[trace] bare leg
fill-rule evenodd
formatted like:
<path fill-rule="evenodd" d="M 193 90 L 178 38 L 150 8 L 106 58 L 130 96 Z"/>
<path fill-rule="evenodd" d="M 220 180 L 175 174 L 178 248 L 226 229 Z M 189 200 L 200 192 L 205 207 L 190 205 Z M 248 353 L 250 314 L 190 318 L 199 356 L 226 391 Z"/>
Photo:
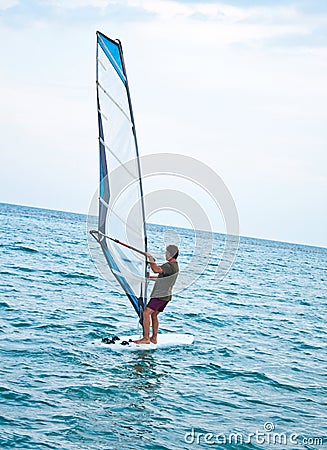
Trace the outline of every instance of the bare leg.
<path fill-rule="evenodd" d="M 155 344 L 157 343 L 157 337 L 158 333 L 159 323 L 158 317 L 159 311 L 154 311 L 152 315 L 152 337 L 151 335 L 150 341 Z"/>
<path fill-rule="evenodd" d="M 150 342 L 150 319 L 151 315 L 155 312 L 150 308 L 146 307 L 143 313 L 143 338 L 139 340 L 133 341 L 137 344 L 149 344 Z"/>

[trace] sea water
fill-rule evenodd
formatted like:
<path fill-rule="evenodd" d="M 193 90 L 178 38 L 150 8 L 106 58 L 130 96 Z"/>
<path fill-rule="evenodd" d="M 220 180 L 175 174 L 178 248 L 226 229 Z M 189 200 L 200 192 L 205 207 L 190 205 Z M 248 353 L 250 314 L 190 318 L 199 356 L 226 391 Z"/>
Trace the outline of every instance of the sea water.
<path fill-rule="evenodd" d="M 241 238 L 238 253 L 230 271 L 219 284 L 213 285 L 206 275 L 210 268 L 183 292 L 176 294 L 160 318 L 161 331 L 195 334 L 195 342 L 192 346 L 149 351 L 115 353 L 106 348 L 92 346 L 92 342 L 103 337 L 135 332 L 137 319 L 127 298 L 101 277 L 94 265 L 88 249 L 85 216 L 48 210 L 0 204 L 1 251 L 0 325 L 0 448 L 81 450 L 124 449 L 174 450 L 204 448 L 237 449 L 280 448 L 284 449 L 323 448 L 326 444 L 326 349 L 327 249 L 246 238 Z M 150 246 L 157 246 L 158 227 L 149 226 Z M 181 269 L 186 262 L 189 249 L 181 245 Z M 181 235 L 189 231 L 174 230 Z"/>

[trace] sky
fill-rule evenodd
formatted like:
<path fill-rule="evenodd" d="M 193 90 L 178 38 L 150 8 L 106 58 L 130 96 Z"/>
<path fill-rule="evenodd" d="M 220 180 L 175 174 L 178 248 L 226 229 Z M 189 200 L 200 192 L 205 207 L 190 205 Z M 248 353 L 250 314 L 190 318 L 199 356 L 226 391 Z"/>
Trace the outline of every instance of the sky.
<path fill-rule="evenodd" d="M 282 0 L 171 1 L 159 0 L 0 0 L 0 53 L 1 61 L 0 84 L 0 202 L 11 203 L 86 213 L 98 182 L 98 139 L 95 88 L 95 31 L 99 30 L 113 38 L 119 38 L 123 45 L 132 98 L 140 151 L 144 155 L 166 152 L 193 157 L 212 168 L 228 187 L 238 210 L 241 235 L 327 247 L 327 125 L 327 2 L 323 0 L 286 1 Z"/>

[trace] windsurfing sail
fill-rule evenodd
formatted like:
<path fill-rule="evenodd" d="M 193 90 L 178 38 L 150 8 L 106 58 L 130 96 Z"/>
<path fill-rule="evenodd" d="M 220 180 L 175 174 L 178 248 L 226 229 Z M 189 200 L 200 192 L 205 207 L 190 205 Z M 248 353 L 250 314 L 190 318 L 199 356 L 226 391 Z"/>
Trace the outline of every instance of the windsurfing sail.
<path fill-rule="evenodd" d="M 147 294 L 147 262 L 145 254 L 147 250 L 147 244 L 144 203 L 139 155 L 131 101 L 121 43 L 106 36 L 97 31 L 96 76 L 99 138 L 100 172 L 98 215 L 98 230 L 90 231 L 100 245 L 105 259 L 113 274 L 130 301 L 141 322 Z"/>

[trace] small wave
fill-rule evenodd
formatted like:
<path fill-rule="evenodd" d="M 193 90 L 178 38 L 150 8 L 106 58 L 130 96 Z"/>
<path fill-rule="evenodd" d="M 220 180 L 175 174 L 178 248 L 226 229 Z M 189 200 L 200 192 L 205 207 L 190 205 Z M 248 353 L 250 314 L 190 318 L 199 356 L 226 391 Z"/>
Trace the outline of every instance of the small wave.
<path fill-rule="evenodd" d="M 289 267 L 285 264 L 273 262 L 270 262 L 270 265 L 282 267 L 284 268 L 285 267 Z"/>
<path fill-rule="evenodd" d="M 223 293 L 228 295 L 235 296 L 239 295 L 239 293 L 234 291 L 229 290 L 225 290 L 221 292 L 223 292 Z"/>
<path fill-rule="evenodd" d="M 58 271 L 46 269 L 33 268 L 27 267 L 12 267 L 16 270 L 20 272 L 29 273 L 39 273 L 43 274 L 47 276 L 56 275 L 64 278 L 75 279 L 94 280 L 98 280 L 98 277 L 94 275 L 81 272 L 70 272 Z M 0 274 L 14 275 L 16 274 L 6 271 L 2 271 L 4 272 L 0 272 Z"/>
<path fill-rule="evenodd" d="M 221 348 L 217 350 L 218 353 L 224 356 L 229 357 L 231 357 L 236 353 L 231 350 L 225 347 L 223 348 Z"/>
<path fill-rule="evenodd" d="M 7 303 L 3 301 L 0 301 L 0 308 L 10 308 L 10 305 Z"/>
<path fill-rule="evenodd" d="M 21 251 L 27 253 L 39 253 L 39 251 L 33 248 L 28 247 L 24 246 L 13 246 L 9 249 L 12 250 L 17 251 Z"/>
<path fill-rule="evenodd" d="M 224 368 L 219 365 L 215 363 L 211 363 L 208 365 L 193 365 L 192 368 L 194 370 L 207 373 L 209 376 L 213 376 L 222 379 L 227 379 L 240 378 L 247 379 L 251 383 L 255 383 L 259 382 L 266 383 L 272 386 L 280 389 L 284 389 L 293 392 L 298 392 L 304 388 L 294 386 L 287 384 L 279 382 L 273 379 L 261 372 L 241 371 Z"/>
<path fill-rule="evenodd" d="M 28 267 L 12 267 L 16 270 L 20 272 L 24 272 L 28 273 L 39 272 L 37 271 L 39 270 Z M 8 274 L 12 275 L 14 274 L 10 273 Z"/>
<path fill-rule="evenodd" d="M 120 388 L 112 385 L 107 387 L 103 387 L 83 385 L 77 385 L 73 386 L 69 386 L 55 389 L 47 392 L 50 394 L 59 394 L 63 395 L 68 398 L 73 399 L 98 399 L 100 396 L 103 400 L 106 396 L 110 398 L 116 394 L 114 393 L 120 392 Z"/>
<path fill-rule="evenodd" d="M 67 278 L 78 279 L 82 278 L 88 280 L 97 280 L 98 278 L 99 277 L 90 274 L 80 273 L 76 273 L 58 272 L 52 272 L 63 277 Z"/>
<path fill-rule="evenodd" d="M 3 398 L 7 400 L 5 401 L 9 403 L 12 402 L 19 402 L 20 404 L 24 404 L 30 406 L 32 402 L 32 397 L 29 393 L 23 392 L 19 392 L 12 390 L 14 389 L 9 389 L 3 386 L 0 386 L 0 393 L 2 397 Z"/>
<path fill-rule="evenodd" d="M 317 350 L 321 350 L 321 346 L 320 345 L 316 345 L 304 343 L 300 343 L 298 346 L 294 347 L 297 350 L 312 350 L 316 351 Z"/>

